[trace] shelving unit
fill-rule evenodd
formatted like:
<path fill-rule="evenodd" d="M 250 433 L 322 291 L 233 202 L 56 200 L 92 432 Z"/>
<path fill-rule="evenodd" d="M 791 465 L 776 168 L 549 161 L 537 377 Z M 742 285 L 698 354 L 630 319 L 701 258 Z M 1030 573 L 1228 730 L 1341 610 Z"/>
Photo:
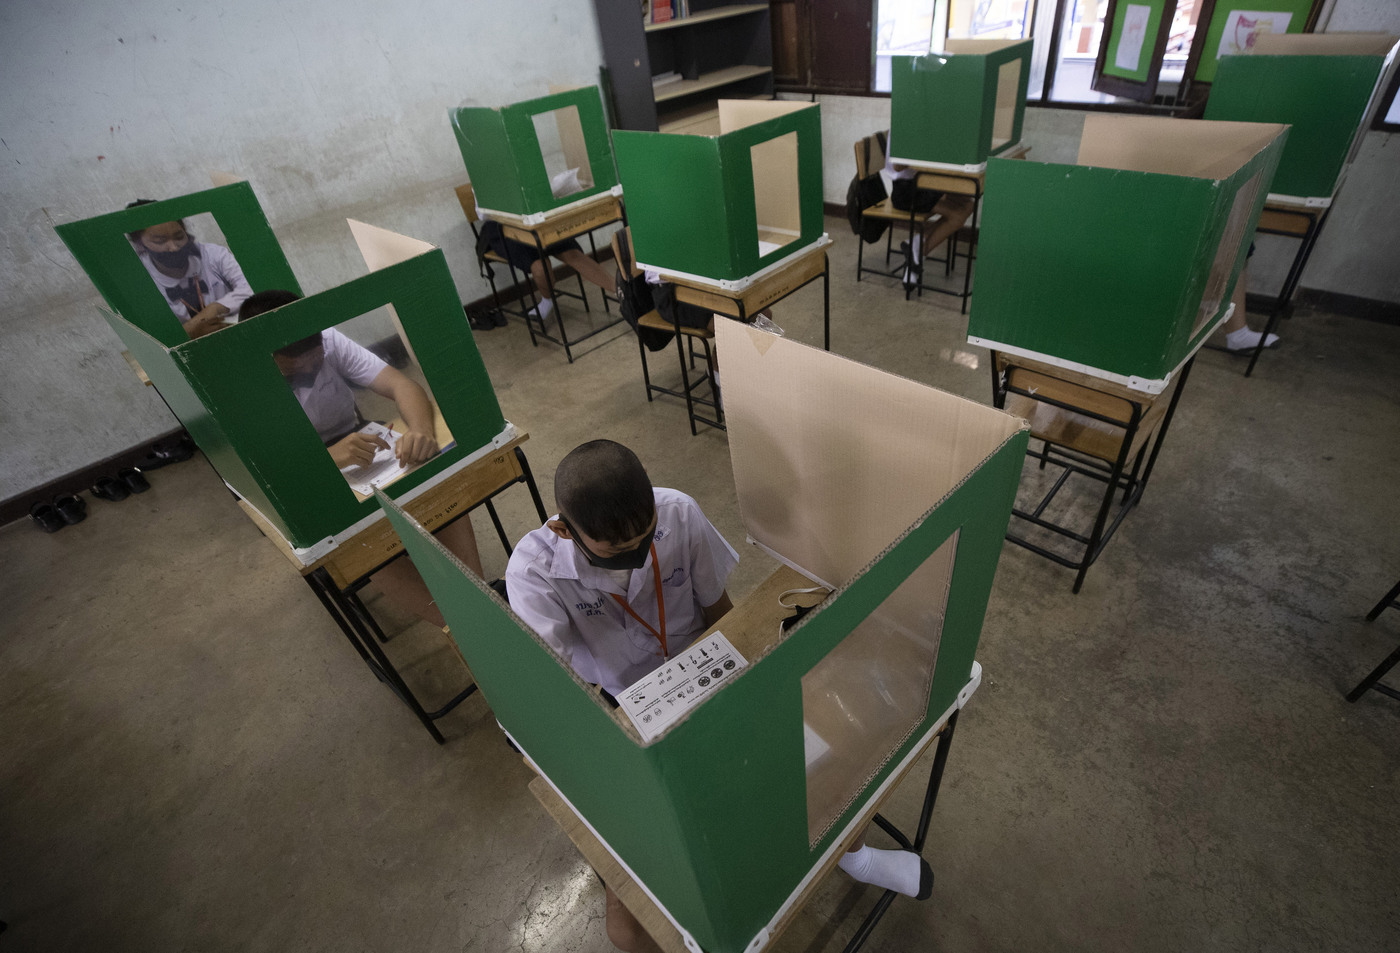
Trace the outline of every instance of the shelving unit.
<path fill-rule="evenodd" d="M 686 128 L 695 131 L 712 117 L 715 101 L 721 98 L 772 98 L 773 87 L 769 5 L 765 3 L 710 3 L 692 0 L 690 16 L 655 24 L 644 23 L 639 0 L 594 0 L 614 99 L 616 126 L 623 129 L 653 130 Z M 682 79 L 653 88 L 652 77 L 670 72 L 680 73 Z"/>

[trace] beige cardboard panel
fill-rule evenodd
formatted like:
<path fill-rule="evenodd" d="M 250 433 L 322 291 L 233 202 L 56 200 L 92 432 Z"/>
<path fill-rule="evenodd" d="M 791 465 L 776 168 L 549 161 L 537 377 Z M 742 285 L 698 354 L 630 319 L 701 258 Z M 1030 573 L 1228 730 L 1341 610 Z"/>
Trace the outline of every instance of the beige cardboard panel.
<path fill-rule="evenodd" d="M 809 102 L 764 100 L 719 100 L 717 104 L 719 115 L 719 128 L 722 135 L 744 127 L 803 109 L 813 108 L 814 104 Z"/>
<path fill-rule="evenodd" d="M 571 107 L 555 111 L 559 134 L 567 168 L 578 170 L 579 178 L 584 188 L 592 187 L 589 158 L 581 122 L 577 107 Z"/>
<path fill-rule="evenodd" d="M 985 55 L 1025 41 L 1021 39 L 989 39 L 949 38 L 945 44 L 945 51 L 950 54 L 978 54 Z"/>
<path fill-rule="evenodd" d="M 244 176 L 225 171 L 214 170 L 209 173 L 211 182 L 214 187 L 219 187 L 247 181 L 246 176 Z"/>
<path fill-rule="evenodd" d="M 1400 41 L 1400 36 L 1390 34 L 1374 33 L 1273 34 L 1265 33 L 1256 37 L 1251 53 L 1266 55 L 1348 55 L 1383 56 Z"/>
<path fill-rule="evenodd" d="M 755 188 L 756 221 L 761 232 L 779 233 L 775 237 L 782 236 L 778 243 L 785 244 L 801 233 L 800 198 L 798 183 L 798 137 L 794 131 L 754 145 L 750 150 Z"/>
<path fill-rule="evenodd" d="M 373 272 L 418 256 L 434 249 L 432 244 L 351 219 L 346 219 L 368 268 Z"/>
<path fill-rule="evenodd" d="M 1086 115 L 1077 163 L 1082 165 L 1165 174 L 1217 179 L 1227 178 L 1288 127 L 1279 124 L 1206 121 L 1090 113 Z"/>
<path fill-rule="evenodd" d="M 1021 425 L 1021 421 L 1003 412 L 732 321 L 717 321 L 716 334 L 724 366 L 724 398 L 739 506 L 749 535 L 818 580 L 842 586 L 963 479 Z"/>
<path fill-rule="evenodd" d="M 377 271 L 418 256 L 434 249 L 432 244 L 351 219 L 346 219 L 352 234 L 370 271 Z M 395 329 L 413 361 L 419 363 L 412 344 L 404 330 L 394 307 L 390 304 L 386 308 Z"/>

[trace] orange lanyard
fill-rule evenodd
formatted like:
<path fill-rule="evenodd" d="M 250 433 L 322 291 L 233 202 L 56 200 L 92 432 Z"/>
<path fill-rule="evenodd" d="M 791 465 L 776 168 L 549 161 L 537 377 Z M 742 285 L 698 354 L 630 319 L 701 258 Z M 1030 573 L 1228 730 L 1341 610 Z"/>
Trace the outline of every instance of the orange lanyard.
<path fill-rule="evenodd" d="M 660 631 L 653 627 L 639 616 L 622 595 L 615 593 L 609 593 L 625 611 L 630 616 L 647 630 L 659 643 L 663 659 L 669 659 L 666 636 L 666 619 L 664 598 L 658 560 L 654 542 L 649 546 L 653 564 L 653 571 L 658 610 Z"/>

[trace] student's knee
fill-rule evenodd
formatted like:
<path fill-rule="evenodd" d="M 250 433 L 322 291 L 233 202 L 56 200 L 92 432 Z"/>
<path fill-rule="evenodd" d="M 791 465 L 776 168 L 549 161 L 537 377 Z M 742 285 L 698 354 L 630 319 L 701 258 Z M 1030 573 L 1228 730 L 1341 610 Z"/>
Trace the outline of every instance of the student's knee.
<path fill-rule="evenodd" d="M 609 940 L 612 944 L 624 953 L 643 953 L 656 947 L 636 919 L 610 889 L 607 894 L 606 921 L 606 928 Z"/>

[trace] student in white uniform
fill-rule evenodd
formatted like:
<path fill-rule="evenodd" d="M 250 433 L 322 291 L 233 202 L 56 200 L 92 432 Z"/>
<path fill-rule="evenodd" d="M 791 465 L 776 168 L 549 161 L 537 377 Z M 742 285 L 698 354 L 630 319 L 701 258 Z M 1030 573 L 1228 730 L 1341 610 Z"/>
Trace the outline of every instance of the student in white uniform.
<path fill-rule="evenodd" d="M 426 461 L 439 452 L 435 434 L 433 406 L 424 388 L 333 328 L 329 329 L 277 350 L 274 360 L 323 441 L 337 467 L 369 464 L 378 450 L 388 446 L 380 437 L 357 432 L 362 425 L 352 387 L 366 388 L 394 401 L 405 428 L 395 447 L 399 464 L 409 466 Z M 375 582 L 388 598 L 404 610 L 440 627 L 446 623 L 410 560 L 401 557 L 375 573 Z M 437 538 L 479 576 L 484 575 L 470 518 L 465 516 L 438 531 Z M 252 295 L 240 306 L 239 320 L 247 320 L 298 300 L 299 296 L 289 291 L 271 290 Z"/>
<path fill-rule="evenodd" d="M 149 226 L 128 236 L 147 270 L 191 338 L 197 338 L 224 327 L 230 315 L 235 315 L 252 290 L 234 256 L 224 246 L 196 241 L 181 219 Z M 138 200 L 129 204 L 128 208 L 151 203 L 152 200 Z"/>
<path fill-rule="evenodd" d="M 639 459 L 627 448 L 610 440 L 595 440 L 577 447 L 560 462 L 554 478 L 558 515 L 520 541 L 509 560 L 506 578 L 511 608 L 581 676 L 615 696 L 713 626 L 732 606 L 725 584 L 739 558 L 690 497 L 676 490 L 653 487 Z M 855 878 L 925 899 L 931 891 L 932 874 L 924 860 L 911 852 L 878 850 L 860 844 L 844 856 L 839 865 Z M 606 884 L 607 934 L 616 947 L 629 953 L 648 953 L 657 947 Z"/>

